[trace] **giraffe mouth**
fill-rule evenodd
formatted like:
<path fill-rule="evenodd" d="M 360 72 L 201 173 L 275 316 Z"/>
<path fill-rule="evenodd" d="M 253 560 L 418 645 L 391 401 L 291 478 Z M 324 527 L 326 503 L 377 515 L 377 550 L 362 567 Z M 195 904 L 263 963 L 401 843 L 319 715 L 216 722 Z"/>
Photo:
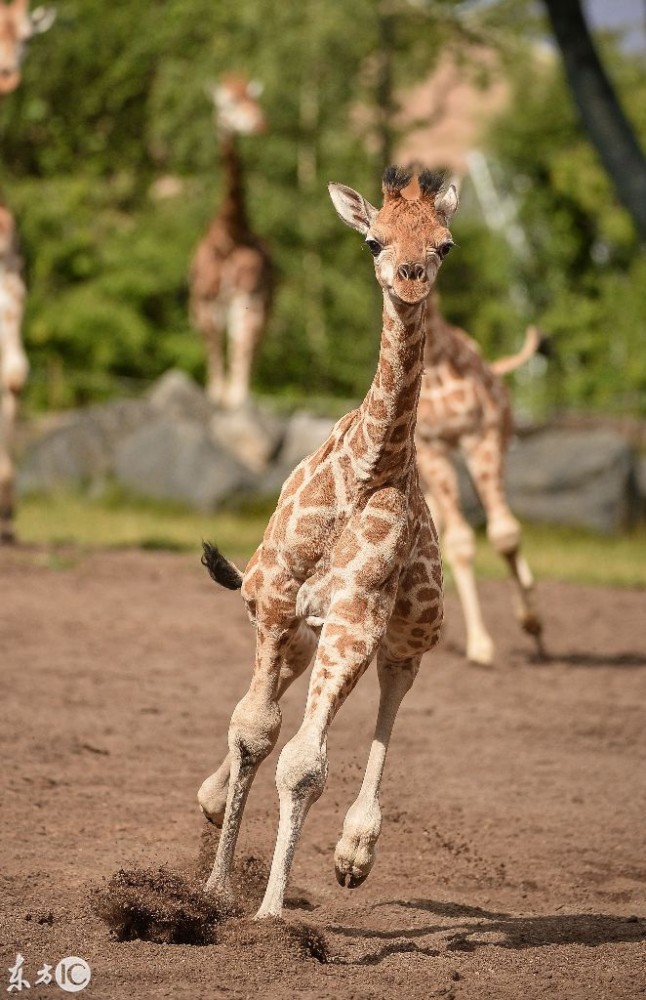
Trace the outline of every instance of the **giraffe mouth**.
<path fill-rule="evenodd" d="M 428 297 L 432 288 L 432 283 L 426 278 L 419 280 L 413 280 L 409 279 L 396 281 L 390 288 L 390 293 L 393 298 L 409 305 L 421 303 Z"/>

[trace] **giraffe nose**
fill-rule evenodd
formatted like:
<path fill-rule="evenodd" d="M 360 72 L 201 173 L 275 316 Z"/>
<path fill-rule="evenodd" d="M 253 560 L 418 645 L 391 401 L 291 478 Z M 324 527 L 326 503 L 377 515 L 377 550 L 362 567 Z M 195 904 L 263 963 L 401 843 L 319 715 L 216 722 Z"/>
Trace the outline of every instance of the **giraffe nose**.
<path fill-rule="evenodd" d="M 398 273 L 399 277 L 405 280 L 422 280 L 426 275 L 426 270 L 423 264 L 402 263 L 398 268 Z"/>

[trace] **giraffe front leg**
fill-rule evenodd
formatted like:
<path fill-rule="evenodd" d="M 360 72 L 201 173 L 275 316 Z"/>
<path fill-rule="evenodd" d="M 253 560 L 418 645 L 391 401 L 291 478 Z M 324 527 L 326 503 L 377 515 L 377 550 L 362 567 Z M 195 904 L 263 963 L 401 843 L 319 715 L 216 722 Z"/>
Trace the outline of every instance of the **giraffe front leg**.
<path fill-rule="evenodd" d="M 300 621 L 296 626 L 293 633 L 287 644 L 281 667 L 277 696 L 279 701 L 287 689 L 305 670 L 309 664 L 317 644 L 317 637 L 304 622 Z M 198 801 L 201 809 L 208 820 L 218 827 L 222 826 L 227 799 L 231 764 L 231 757 L 228 753 L 223 762 L 217 770 L 204 781 L 198 792 Z"/>
<path fill-rule="evenodd" d="M 371 661 L 385 629 L 387 614 L 381 595 L 374 595 L 371 612 L 366 613 L 364 638 L 357 636 L 357 624 L 344 619 L 332 610 L 322 630 L 318 652 L 312 672 L 303 722 L 298 732 L 283 748 L 277 764 L 276 779 L 280 808 L 278 834 L 267 889 L 256 918 L 281 917 L 284 895 L 298 839 L 309 809 L 323 791 L 328 773 L 327 732 L 335 714 Z"/>
<path fill-rule="evenodd" d="M 342 834 L 335 851 L 335 868 L 337 880 L 342 887 L 355 888 L 363 883 L 372 869 L 376 855 L 376 844 L 380 834 L 382 821 L 379 795 L 387 752 L 396 716 L 403 698 L 410 688 L 418 671 L 421 657 L 417 656 L 400 663 L 389 661 L 384 653 L 380 652 L 378 662 L 378 672 L 380 687 L 380 701 L 375 731 L 365 774 L 359 795 L 346 814 Z"/>
<path fill-rule="evenodd" d="M 245 804 L 258 768 L 274 747 L 280 731 L 281 715 L 278 703 L 278 686 L 282 651 L 288 630 L 264 631 L 259 625 L 254 673 L 249 690 L 236 707 L 232 715 L 228 736 L 230 773 L 222 829 L 213 870 L 204 889 L 215 891 L 224 905 L 228 907 L 233 905 L 231 874 L 235 849 Z"/>

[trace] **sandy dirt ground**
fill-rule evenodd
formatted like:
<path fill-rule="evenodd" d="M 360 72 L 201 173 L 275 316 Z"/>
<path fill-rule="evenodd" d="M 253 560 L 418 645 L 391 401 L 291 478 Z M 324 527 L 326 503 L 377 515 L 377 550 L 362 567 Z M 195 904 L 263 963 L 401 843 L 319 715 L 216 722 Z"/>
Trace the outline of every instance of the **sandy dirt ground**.
<path fill-rule="evenodd" d="M 239 596 L 214 588 L 194 556 L 145 552 L 57 553 L 34 549 L 0 553 L 0 740 L 2 759 L 0 902 L 0 993 L 6 996 L 18 952 L 24 959 L 25 997 L 63 996 L 57 984 L 35 986 L 39 970 L 72 955 L 85 959 L 93 977 L 82 995 L 102 1000 L 212 998 L 379 998 L 633 1000 L 646 995 L 646 793 L 646 604 L 644 592 L 594 589 L 543 581 L 540 590 L 551 660 L 539 666 L 510 615 L 506 583 L 483 584 L 483 604 L 500 652 L 495 670 L 470 668 L 459 655 L 464 636 L 454 594 L 449 594 L 444 643 L 426 662 L 399 715 L 383 788 L 384 826 L 377 863 L 367 883 L 353 892 L 336 886 L 332 856 L 346 810 L 358 791 L 376 713 L 377 677 L 369 670 L 335 721 L 330 738 L 330 777 L 326 791 L 310 813 L 295 862 L 284 928 L 240 919 L 223 923 L 213 944 L 201 946 L 116 941 L 94 906 L 117 870 L 161 867 L 183 876 L 197 870 L 198 856 L 215 849 L 195 802 L 196 789 L 224 752 L 229 714 L 248 684 L 254 639 Z M 248 805 L 238 852 L 253 872 L 244 903 L 250 911 L 262 891 L 263 869 L 270 861 L 277 819 L 273 756 L 261 770 Z M 304 703 L 304 677 L 285 697 L 281 745 L 296 731 Z M 323 933 L 325 954 L 312 955 L 305 924 Z"/>

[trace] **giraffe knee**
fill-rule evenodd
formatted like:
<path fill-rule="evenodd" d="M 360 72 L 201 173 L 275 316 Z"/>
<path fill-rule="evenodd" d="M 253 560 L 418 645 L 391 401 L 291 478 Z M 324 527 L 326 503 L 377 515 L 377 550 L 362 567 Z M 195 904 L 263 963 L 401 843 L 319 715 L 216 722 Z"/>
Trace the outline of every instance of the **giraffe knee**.
<path fill-rule="evenodd" d="M 280 799 L 284 796 L 312 802 L 319 798 L 325 786 L 328 768 L 327 755 L 325 748 L 318 745 L 319 743 L 298 734 L 286 744 L 280 754 L 276 770 L 276 785 Z"/>
<path fill-rule="evenodd" d="M 247 696 L 236 706 L 231 719 L 228 740 L 230 753 L 245 767 L 255 768 L 270 754 L 278 738 L 282 721 L 280 709 L 277 702 L 267 702 L 259 703 Z"/>
<path fill-rule="evenodd" d="M 475 536 L 473 530 L 466 522 L 447 529 L 444 536 L 444 545 L 447 557 L 450 563 L 467 564 L 471 564 L 475 557 Z"/>
<path fill-rule="evenodd" d="M 515 552 L 518 548 L 520 544 L 520 540 L 521 530 L 519 522 L 510 513 L 491 520 L 487 527 L 487 532 L 489 540 L 498 553 L 505 555 Z"/>

